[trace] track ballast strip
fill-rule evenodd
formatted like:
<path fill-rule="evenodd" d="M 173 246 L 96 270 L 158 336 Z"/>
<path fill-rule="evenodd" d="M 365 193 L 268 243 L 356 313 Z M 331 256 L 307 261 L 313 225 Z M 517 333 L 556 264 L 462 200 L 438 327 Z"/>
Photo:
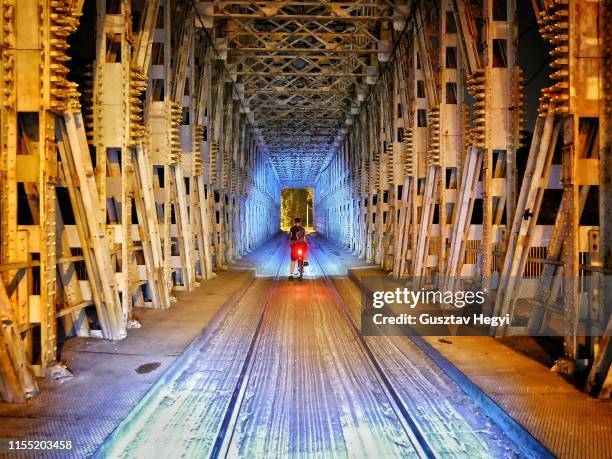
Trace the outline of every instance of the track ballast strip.
<path fill-rule="evenodd" d="M 284 257 L 281 257 L 281 261 L 268 291 L 266 297 L 262 311 L 239 376 L 221 425 L 209 456 L 211 459 L 223 458 L 227 457 L 229 446 L 231 442 L 238 419 L 238 415 L 243 401 L 250 377 L 255 355 L 259 344 L 261 333 L 272 295 L 278 283 L 280 270 L 283 265 Z"/>
<path fill-rule="evenodd" d="M 396 415 L 402 424 L 410 441 L 420 457 L 427 458 L 435 458 L 436 456 L 419 428 L 417 423 L 407 410 L 399 395 L 384 372 L 359 329 L 353 320 L 347 307 L 344 301 L 331 280 L 325 271 L 322 264 L 315 255 L 311 253 L 312 258 L 314 258 L 321 270 L 325 283 L 341 309 L 351 329 L 373 369 L 380 385 Z M 317 246 L 320 250 L 321 246 L 317 242 Z"/>

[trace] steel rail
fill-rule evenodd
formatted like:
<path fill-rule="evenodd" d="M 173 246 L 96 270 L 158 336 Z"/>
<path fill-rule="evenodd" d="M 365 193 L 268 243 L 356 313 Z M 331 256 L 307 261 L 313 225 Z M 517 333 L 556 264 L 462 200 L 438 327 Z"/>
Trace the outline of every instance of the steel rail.
<path fill-rule="evenodd" d="M 377 360 L 367 342 L 360 331 L 352 317 L 350 312 L 344 301 L 320 262 L 316 255 L 312 251 L 311 256 L 319 266 L 323 275 L 323 279 L 343 314 L 367 359 L 384 393 L 401 423 L 403 427 L 418 455 L 423 458 L 435 458 L 436 455 L 428 443 L 415 419 L 408 411 L 404 403 L 392 384 L 389 378 Z M 321 244 L 314 238 L 317 248 L 322 249 Z"/>
<path fill-rule="evenodd" d="M 228 456 L 229 448 L 238 422 L 238 418 L 251 375 L 256 353 L 259 346 L 262 330 L 271 301 L 272 295 L 276 288 L 280 277 L 279 274 L 284 262 L 284 256 L 282 256 L 278 268 L 273 278 L 272 283 L 267 292 L 263 307 L 255 330 L 244 361 L 236 384 L 213 446 L 208 456 L 210 459 L 225 458 Z M 281 238 L 277 247 L 281 245 L 285 238 Z"/>

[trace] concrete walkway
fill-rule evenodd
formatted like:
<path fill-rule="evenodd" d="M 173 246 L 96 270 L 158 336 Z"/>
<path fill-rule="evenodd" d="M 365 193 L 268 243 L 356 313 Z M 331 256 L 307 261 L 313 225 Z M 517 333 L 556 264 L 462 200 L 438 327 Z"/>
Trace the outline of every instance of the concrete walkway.
<path fill-rule="evenodd" d="M 142 328 L 130 330 L 126 339 L 116 342 L 93 338 L 73 338 L 66 341 L 61 353 L 61 358 L 73 373 L 74 377 L 57 380 L 46 379 L 38 381 L 42 394 L 29 400 L 27 404 L 0 403 L 0 439 L 55 440 L 72 440 L 74 447 L 70 452 L 54 453 L 55 457 L 88 457 L 119 424 L 151 387 L 164 373 L 197 335 L 205 329 L 228 300 L 252 282 L 253 271 L 225 271 L 212 280 L 201 282 L 201 286 L 192 292 L 177 292 L 177 300 L 168 310 L 135 308 L 135 316 L 142 322 Z M 24 452 L 22 457 L 39 456 L 30 452 Z M 7 453 L 5 440 L 0 455 Z M 10 457 L 20 457 L 12 452 Z M 40 456 L 52 456 L 41 452 Z"/>
<path fill-rule="evenodd" d="M 461 337 L 424 337 L 425 344 L 447 362 L 450 373 L 463 375 L 522 426 L 556 456 L 562 458 L 612 458 L 612 403 L 595 399 L 582 392 L 558 373 L 553 372 L 543 364 L 491 337 L 482 336 L 472 337 Z M 386 273 L 376 268 L 351 270 L 350 275 L 356 281 L 365 276 L 385 276 Z M 360 303 L 360 292 L 357 287 L 352 299 Z M 399 337 L 397 341 L 413 342 L 409 337 Z"/>

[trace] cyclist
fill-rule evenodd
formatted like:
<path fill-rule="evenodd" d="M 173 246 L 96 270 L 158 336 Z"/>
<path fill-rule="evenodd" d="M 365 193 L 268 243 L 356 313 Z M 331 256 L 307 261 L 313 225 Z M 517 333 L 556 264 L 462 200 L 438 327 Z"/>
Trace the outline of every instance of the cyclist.
<path fill-rule="evenodd" d="M 293 280 L 295 266 L 298 259 L 298 255 L 297 251 L 298 247 L 301 247 L 303 251 L 303 262 L 304 266 L 308 266 L 308 263 L 306 259 L 307 250 L 306 249 L 306 231 L 301 225 L 301 219 L 296 217 L 292 226 L 289 232 L 289 242 L 291 249 L 291 260 L 289 280 Z"/>

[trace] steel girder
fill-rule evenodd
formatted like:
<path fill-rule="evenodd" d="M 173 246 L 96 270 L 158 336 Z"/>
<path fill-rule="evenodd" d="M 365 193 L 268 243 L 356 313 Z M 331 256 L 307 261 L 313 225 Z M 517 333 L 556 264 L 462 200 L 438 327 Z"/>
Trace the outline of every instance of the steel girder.
<path fill-rule="evenodd" d="M 367 91 L 367 84 L 375 81 L 378 74 L 378 58 L 385 59 L 390 48 L 391 23 L 402 26 L 406 10 L 404 3 L 381 0 L 355 1 L 237 1 L 198 2 L 198 11 L 213 30 L 220 55 L 224 57 L 229 74 L 234 81 L 245 110 L 264 144 L 283 186 L 310 186 L 336 149 L 340 136 L 351 122 L 352 114 Z"/>

